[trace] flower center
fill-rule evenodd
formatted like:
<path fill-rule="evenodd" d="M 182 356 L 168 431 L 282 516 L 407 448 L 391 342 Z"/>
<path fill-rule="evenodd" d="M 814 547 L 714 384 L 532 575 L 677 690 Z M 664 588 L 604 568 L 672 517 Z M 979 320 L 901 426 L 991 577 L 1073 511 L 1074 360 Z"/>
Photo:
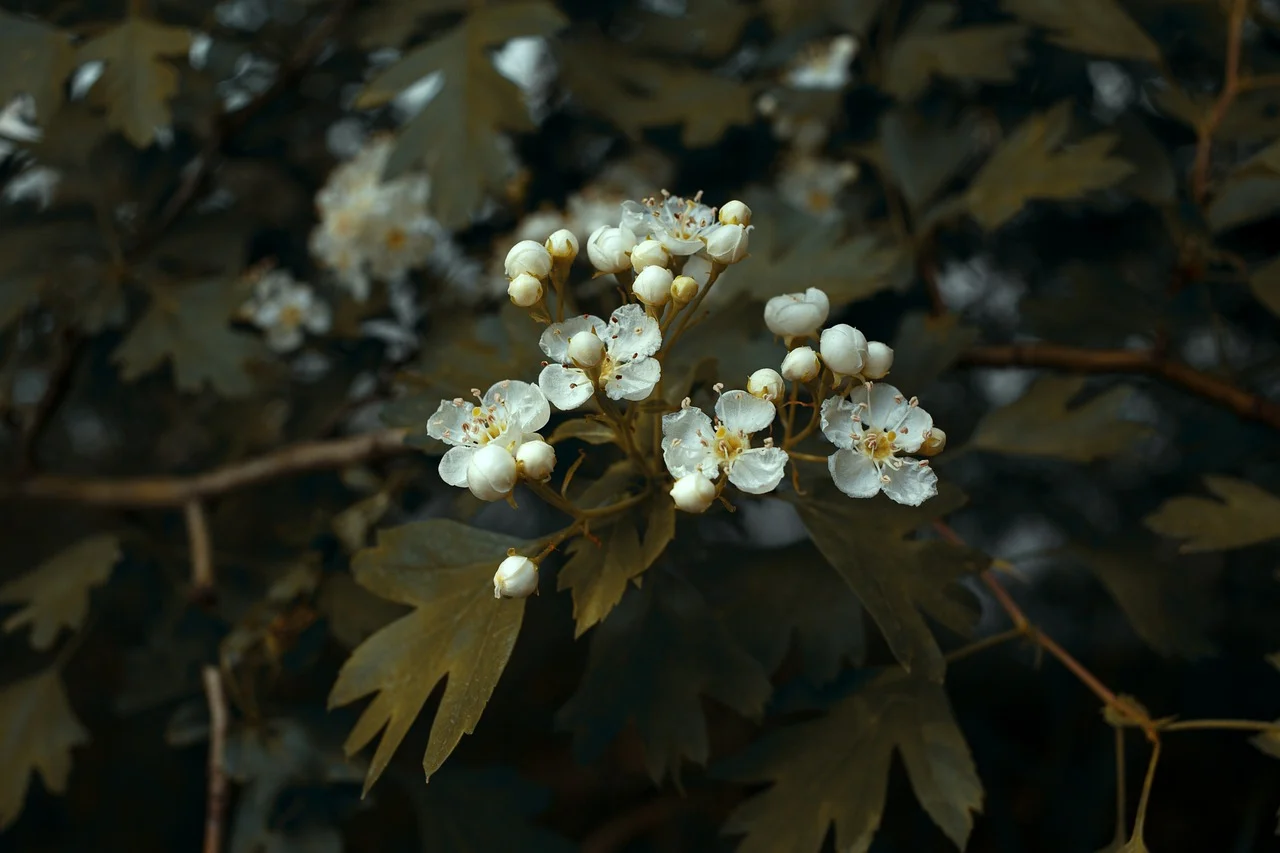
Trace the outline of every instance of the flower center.
<path fill-rule="evenodd" d="M 748 436 L 738 430 L 728 430 L 723 424 L 716 427 L 714 443 L 714 452 L 717 458 L 726 465 L 730 463 L 745 450 L 750 448 L 750 440 Z"/>
<path fill-rule="evenodd" d="M 884 431 L 877 429 L 868 429 L 861 438 L 861 442 L 864 452 L 874 460 L 878 462 L 882 462 L 894 456 L 896 449 L 895 445 L 897 434 L 894 430 Z"/>
<path fill-rule="evenodd" d="M 482 446 L 499 437 L 507 432 L 507 424 L 504 420 L 500 420 L 495 409 L 487 409 L 477 406 L 472 409 L 471 420 L 463 423 L 462 428 L 465 439 L 474 444 Z"/>
<path fill-rule="evenodd" d="M 279 323 L 282 327 L 291 329 L 296 328 L 302 324 L 304 318 L 302 310 L 295 304 L 289 304 L 282 307 L 279 317 Z"/>

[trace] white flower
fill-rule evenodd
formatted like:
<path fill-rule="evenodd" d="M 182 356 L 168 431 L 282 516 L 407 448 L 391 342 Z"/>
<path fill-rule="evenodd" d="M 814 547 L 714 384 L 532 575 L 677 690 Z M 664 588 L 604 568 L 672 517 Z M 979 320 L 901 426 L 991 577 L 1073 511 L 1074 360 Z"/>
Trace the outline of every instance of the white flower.
<path fill-rule="evenodd" d="M 529 273 L 522 273 L 510 280 L 507 291 L 512 303 L 520 307 L 530 307 L 537 303 L 543 294 L 543 288 L 539 279 Z"/>
<path fill-rule="evenodd" d="M 841 34 L 832 39 L 824 45 L 810 48 L 796 65 L 787 71 L 784 79 L 788 86 L 796 89 L 821 90 L 829 91 L 841 89 L 849 82 L 849 66 L 858 49 L 858 41 L 853 35 Z"/>
<path fill-rule="evenodd" d="M 479 499 L 485 501 L 494 501 L 506 497 L 513 489 L 517 482 L 519 470 L 516 460 L 509 450 L 496 444 L 488 444 L 479 448 L 471 455 L 466 469 L 467 487 Z"/>
<path fill-rule="evenodd" d="M 752 211 L 745 203 L 739 200 L 731 200 L 719 209 L 718 220 L 721 224 L 730 225 L 742 225 L 747 226 L 751 224 Z"/>
<path fill-rule="evenodd" d="M 621 226 L 642 237 L 650 237 L 661 243 L 672 255 L 681 256 L 693 255 L 705 250 L 707 233 L 718 225 L 714 210 L 701 202 L 701 192 L 690 200 L 664 192 L 662 200 L 648 198 L 642 203 L 630 200 L 623 202 Z"/>
<path fill-rule="evenodd" d="M 677 479 L 669 492 L 677 508 L 685 512 L 694 513 L 701 513 L 706 511 L 714 501 L 716 496 L 716 488 L 713 482 L 700 472 L 694 472 Z"/>
<path fill-rule="evenodd" d="M 518 555 L 512 555 L 503 560 L 493 578 L 495 598 L 524 598 L 530 596 L 538 589 L 538 566 L 532 559 Z"/>
<path fill-rule="evenodd" d="M 629 269 L 631 265 L 630 254 L 637 241 L 636 235 L 625 227 L 603 226 L 593 232 L 587 242 L 588 257 L 592 265 L 598 270 L 605 273 L 617 273 Z"/>
<path fill-rule="evenodd" d="M 517 449 L 515 457 L 520 473 L 527 479 L 539 482 L 544 482 L 551 478 L 556 462 L 556 456 L 555 449 L 539 437 L 522 443 Z"/>
<path fill-rule="evenodd" d="M 802 346 L 791 350 L 784 358 L 781 365 L 781 375 L 789 381 L 805 383 L 811 381 L 819 375 L 822 367 L 821 362 L 816 352 L 810 346 Z"/>
<path fill-rule="evenodd" d="M 631 252 L 631 264 L 634 271 L 638 273 L 651 266 L 665 267 L 670 263 L 671 254 L 662 243 L 653 239 L 644 239 L 635 245 Z"/>
<path fill-rule="evenodd" d="M 859 330 L 847 324 L 838 324 L 822 331 L 820 339 L 820 353 L 825 364 L 836 374 L 853 376 L 860 374 L 863 369 L 868 352 L 867 338 Z"/>
<path fill-rule="evenodd" d="M 545 241 L 545 247 L 553 259 L 562 260 L 572 263 L 579 253 L 579 242 L 573 232 L 567 229 L 561 228 L 552 233 Z"/>
<path fill-rule="evenodd" d="M 671 298 L 674 278 L 671 271 L 661 266 L 648 266 L 641 270 L 632 284 L 632 291 L 638 300 L 644 304 L 662 308 Z"/>
<path fill-rule="evenodd" d="M 748 494 L 764 494 L 773 490 L 781 480 L 787 460 L 787 454 L 767 441 L 763 447 L 752 448 L 749 435 L 771 426 L 776 414 L 774 404 L 741 390 L 723 393 L 716 402 L 716 424 L 700 409 L 686 405 L 680 411 L 664 415 L 662 423 L 664 460 L 671 475 L 679 479 L 698 472 L 712 481 L 723 471 L 734 486 Z"/>
<path fill-rule="evenodd" d="M 766 325 L 773 334 L 780 336 L 787 340 L 809 336 L 816 336 L 829 314 L 829 300 L 825 292 L 817 288 L 809 288 L 803 293 L 785 294 L 771 298 L 766 304 L 764 311 L 764 318 Z"/>
<path fill-rule="evenodd" d="M 893 385 L 869 382 L 853 390 L 848 399 L 833 397 L 824 401 L 821 411 L 821 428 L 828 439 L 840 449 L 828 457 L 828 467 L 836 486 L 849 497 L 869 498 L 881 491 L 900 504 L 915 506 L 937 494 L 937 476 L 926 462 L 897 454 L 918 452 L 932 430 L 932 418 L 912 399 L 907 401 Z"/>
<path fill-rule="evenodd" d="M 323 334 L 330 330 L 332 315 L 328 304 L 316 296 L 309 285 L 296 282 L 287 271 L 274 270 L 264 274 L 255 284 L 253 296 L 241 309 L 241 314 L 266 333 L 267 345 L 276 352 L 289 352 L 298 348 L 304 340 L 304 332 Z"/>
<path fill-rule="evenodd" d="M 737 263 L 746 257 L 749 243 L 749 232 L 752 226 L 746 226 L 739 224 L 723 224 L 708 233 L 706 254 L 712 261 L 727 265 Z"/>
<path fill-rule="evenodd" d="M 511 459 L 512 487 L 516 471 L 515 453 L 524 442 L 536 438 L 536 434 L 549 420 L 550 408 L 546 397 L 538 386 L 515 380 L 505 380 L 490 387 L 477 404 L 460 398 L 442 402 L 427 424 L 428 435 L 452 446 L 440 461 L 439 472 L 443 482 L 456 487 L 469 488 L 485 501 L 495 499 L 482 496 L 470 482 L 472 461 L 483 448 L 493 447 L 503 450 Z M 485 466 L 478 472 L 484 476 L 478 487 L 482 490 L 503 485 L 497 475 L 508 469 L 491 453 L 486 453 Z"/>
<path fill-rule="evenodd" d="M 597 370 L 599 385 L 610 400 L 646 400 L 661 377 L 661 363 L 651 357 L 662 345 L 658 321 L 648 316 L 642 306 L 630 303 L 615 310 L 607 323 L 597 317 L 585 315 L 550 325 L 542 334 L 538 345 L 553 362 L 543 368 L 538 381 L 547 398 L 561 410 L 574 410 L 588 401 L 595 391 L 596 382 L 588 371 L 573 365 L 570 353 L 570 342 L 583 332 L 592 332 L 605 343 L 605 352 Z"/>
<path fill-rule="evenodd" d="M 894 355 L 893 349 L 884 343 L 877 341 L 872 341 L 867 344 L 867 353 L 861 375 L 868 379 L 878 380 L 883 378 L 891 371 Z"/>
<path fill-rule="evenodd" d="M 766 401 L 773 401 L 782 397 L 785 389 L 783 378 L 778 372 L 770 368 L 762 368 L 752 373 L 747 382 L 747 392 Z"/>
<path fill-rule="evenodd" d="M 509 280 L 523 274 L 527 274 L 540 279 L 549 276 L 552 265 L 552 258 L 546 246 L 532 240 L 523 240 L 518 242 L 509 250 L 504 263 L 504 269 Z"/>

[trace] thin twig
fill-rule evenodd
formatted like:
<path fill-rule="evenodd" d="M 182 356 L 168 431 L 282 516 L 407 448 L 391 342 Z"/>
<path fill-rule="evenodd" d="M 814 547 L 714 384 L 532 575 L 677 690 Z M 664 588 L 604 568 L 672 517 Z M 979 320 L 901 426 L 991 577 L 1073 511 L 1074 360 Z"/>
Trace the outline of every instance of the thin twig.
<path fill-rule="evenodd" d="M 213 568 L 212 547 L 206 515 L 200 499 L 192 499 L 185 504 L 184 512 L 191 557 L 191 580 L 194 598 L 203 598 L 207 596 L 215 589 L 215 580 Z"/>
<path fill-rule="evenodd" d="M 1280 723 L 1261 721 L 1225 719 L 1198 719 L 1167 723 L 1161 726 L 1161 731 L 1167 732 L 1211 730 L 1226 731 L 1243 731 L 1280 734 Z"/>
<path fill-rule="evenodd" d="M 225 767 L 226 734 L 228 723 L 228 710 L 222 681 L 218 666 L 207 665 L 202 668 L 202 677 L 210 721 L 206 818 L 203 848 L 203 853 L 222 853 L 227 781 Z"/>
<path fill-rule="evenodd" d="M 1198 204 L 1203 204 L 1208 193 L 1208 174 L 1214 137 L 1241 89 L 1240 80 L 1240 64 L 1243 30 L 1248 8 L 1248 0 L 1234 0 L 1228 20 L 1227 48 L 1222 89 L 1209 112 L 1197 128 L 1197 144 L 1190 179 L 1192 198 Z"/>
<path fill-rule="evenodd" d="M 1226 381 L 1178 362 L 1159 357 L 1151 351 L 1119 349 L 1092 349 L 1048 343 L 1025 343 L 974 347 L 962 354 L 958 363 L 967 366 L 1007 367 L 1011 366 L 1049 368 L 1082 373 L 1105 374 L 1137 374 L 1158 378 L 1226 408 L 1242 418 L 1263 423 L 1275 429 L 1280 429 L 1280 404 L 1244 390 Z"/>
<path fill-rule="evenodd" d="M 1115 839 L 1117 848 L 1124 844 L 1127 836 L 1127 798 L 1126 794 L 1127 776 L 1125 764 L 1125 728 L 1117 726 L 1114 730 L 1116 766 L 1116 832 Z"/>
<path fill-rule="evenodd" d="M 1157 738 L 1152 745 L 1152 751 L 1144 781 L 1136 813 L 1132 838 L 1142 841 L 1144 837 L 1145 822 L 1156 771 L 1161 752 L 1161 743 Z"/>
<path fill-rule="evenodd" d="M 339 468 L 384 456 L 399 454 L 412 449 L 404 444 L 405 429 L 388 429 L 339 439 L 298 443 L 264 455 L 195 475 L 108 479 L 83 478 L 53 475 L 41 475 L 11 486 L 11 490 L 24 497 L 57 500 L 112 507 L 181 507 L 192 501 L 212 497 L 302 472 Z"/>
<path fill-rule="evenodd" d="M 50 369 L 47 387 L 35 407 L 23 430 L 20 442 L 18 464 L 18 477 L 30 477 L 38 468 L 37 458 L 40 440 L 72 387 L 74 376 L 85 348 L 85 342 L 82 336 L 73 331 L 67 331 L 61 338 L 53 365 Z"/>

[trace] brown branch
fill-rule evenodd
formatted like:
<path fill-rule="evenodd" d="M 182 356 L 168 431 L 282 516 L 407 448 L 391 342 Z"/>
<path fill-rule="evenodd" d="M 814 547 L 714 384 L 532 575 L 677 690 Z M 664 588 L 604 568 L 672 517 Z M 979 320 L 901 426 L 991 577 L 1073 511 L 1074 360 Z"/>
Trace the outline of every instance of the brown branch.
<path fill-rule="evenodd" d="M 976 346 L 962 354 L 959 363 L 968 366 L 1008 367 L 1013 366 L 1046 368 L 1085 373 L 1139 374 L 1161 379 L 1230 410 L 1243 419 L 1257 421 L 1280 430 L 1280 404 L 1244 390 L 1226 381 L 1178 362 L 1162 358 L 1150 351 L 1119 349 L 1092 349 L 1045 343 Z"/>
<path fill-rule="evenodd" d="M 201 599 L 210 596 L 215 588 L 211 542 L 206 515 L 200 499 L 192 499 L 185 504 L 184 511 L 191 556 L 191 577 L 193 598 Z"/>
<path fill-rule="evenodd" d="M 1199 205 L 1204 203 L 1208 190 L 1208 174 L 1214 137 L 1235 99 L 1241 90 L 1240 64 L 1243 30 L 1248 8 L 1248 0 L 1233 0 L 1228 22 L 1227 56 L 1225 61 L 1223 86 L 1210 111 L 1197 127 L 1197 144 L 1190 179 L 1193 200 Z"/>
<path fill-rule="evenodd" d="M 203 853 L 221 853 L 223 843 L 224 823 L 227 795 L 227 779 L 225 767 L 226 734 L 228 723 L 228 709 L 220 671 L 217 666 L 207 665 L 202 668 L 202 676 L 210 720 L 206 820 L 203 847 Z"/>
<path fill-rule="evenodd" d="M 411 449 L 403 443 L 405 429 L 388 429 L 339 439 L 298 443 L 265 455 L 195 475 L 108 479 L 45 475 L 35 477 L 10 487 L 18 496 L 114 507 L 186 507 L 193 502 L 302 472 L 339 468 L 376 458 L 398 454 Z"/>

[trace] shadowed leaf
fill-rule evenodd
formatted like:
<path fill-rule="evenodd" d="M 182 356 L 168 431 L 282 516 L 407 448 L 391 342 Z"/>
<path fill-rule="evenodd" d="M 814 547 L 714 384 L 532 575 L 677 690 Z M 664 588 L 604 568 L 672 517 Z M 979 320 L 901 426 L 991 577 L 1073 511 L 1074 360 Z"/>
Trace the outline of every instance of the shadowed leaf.
<path fill-rule="evenodd" d="M 74 630 L 82 625 L 87 614 L 91 589 L 106 582 L 120 556 L 119 542 L 114 536 L 102 535 L 86 539 L 54 555 L 34 570 L 0 587 L 0 603 L 24 603 L 24 607 L 7 618 L 2 625 L 6 632 L 14 632 L 29 624 L 32 629 L 30 641 L 35 650 L 45 650 L 51 646 L 63 627 Z"/>
<path fill-rule="evenodd" d="M 72 764 L 71 749 L 89 742 L 89 735 L 74 714 L 57 668 L 52 668 L 37 675 L 0 687 L 0 764 L 4 769 L 0 774 L 0 831 L 12 824 L 21 812 L 32 773 L 39 772 L 45 789 L 60 794 L 65 792 Z"/>
<path fill-rule="evenodd" d="M 625 516 L 604 529 L 596 532 L 600 544 L 583 537 L 574 540 L 567 548 L 569 558 L 557 574 L 557 590 L 572 590 L 576 638 L 605 618 L 622 599 L 629 581 L 643 573 L 648 567 L 644 560 L 638 531 L 630 516 Z"/>
<path fill-rule="evenodd" d="M 1274 314 L 1280 317 L 1280 256 L 1277 256 L 1253 272 L 1249 280 L 1250 287 L 1255 297 L 1260 301 Z"/>
<path fill-rule="evenodd" d="M 369 49 L 388 47 L 400 48 L 412 36 L 418 23 L 429 16 L 464 11 L 469 7 L 469 0 L 381 0 L 376 4 L 356 11 L 350 26 L 360 46 Z"/>
<path fill-rule="evenodd" d="M 1219 476 L 1204 477 L 1205 486 L 1220 500 L 1187 495 L 1170 498 L 1144 520 L 1145 525 L 1156 533 L 1183 541 L 1180 550 L 1186 553 L 1244 548 L 1280 537 L 1280 497 L 1242 480 Z"/>
<path fill-rule="evenodd" d="M 74 51 L 68 34 L 36 20 L 22 17 L 0 10 L 0 105 L 6 105 L 16 96 L 27 93 L 34 99 L 38 123 L 45 126 L 63 103 L 65 82 L 74 65 Z"/>
<path fill-rule="evenodd" d="M 911 100 L 925 91 L 934 76 L 991 83 L 1012 83 L 1016 78 L 1016 66 L 1027 58 L 1023 45 L 1027 30 L 1021 24 L 999 24 L 974 26 L 951 30 L 944 29 L 956 16 L 956 8 L 940 3 L 932 3 L 925 6 L 903 35 L 890 50 L 884 76 L 884 89 L 899 100 Z"/>
<path fill-rule="evenodd" d="M 979 120 L 966 116 L 953 125 L 943 125 L 927 120 L 908 107 L 901 106 L 888 111 L 881 120 L 879 147 L 885 165 L 911 208 L 918 211 L 938 194 L 959 172 L 963 165 L 980 151 Z"/>
<path fill-rule="evenodd" d="M 606 422 L 589 418 L 577 418 L 560 423 L 547 439 L 548 443 L 553 445 L 565 440 L 574 439 L 593 445 L 611 444 L 617 442 L 617 435 L 613 428 Z"/>
<path fill-rule="evenodd" d="M 533 817 L 547 808 L 551 798 L 546 790 L 523 779 L 513 770 L 501 767 L 477 769 L 451 766 L 441 771 L 428 785 L 413 784 L 410 791 L 417 816 L 420 848 L 424 853 L 481 853 L 485 851 L 509 851 L 523 853 L 569 853 L 577 848 L 567 840 L 530 822 Z"/>
<path fill-rule="evenodd" d="M 96 84 L 105 87 L 110 126 L 121 131 L 136 147 L 145 148 L 154 140 L 157 128 L 169 127 L 171 119 L 168 102 L 177 92 L 179 79 L 176 70 L 165 59 L 171 57 L 185 57 L 190 49 L 191 34 L 183 28 L 166 26 L 133 16 L 79 48 L 78 62 L 101 61 L 105 63 L 102 79 Z"/>
<path fill-rule="evenodd" d="M 1051 41 L 1065 48 L 1099 56 L 1157 62 L 1161 53 L 1155 42 L 1125 11 L 1115 0 L 1078 0 L 1072 3 L 1062 3 L 1057 0 L 1003 0 L 1002 6 L 1005 11 L 1036 27 L 1047 30 Z"/>
<path fill-rule="evenodd" d="M 957 315 L 950 313 L 937 317 L 921 312 L 912 312 L 903 318 L 893 342 L 894 360 L 891 373 L 893 384 L 904 388 L 923 389 L 954 364 L 961 354 L 977 341 L 979 330 L 975 327 L 963 325 Z"/>

